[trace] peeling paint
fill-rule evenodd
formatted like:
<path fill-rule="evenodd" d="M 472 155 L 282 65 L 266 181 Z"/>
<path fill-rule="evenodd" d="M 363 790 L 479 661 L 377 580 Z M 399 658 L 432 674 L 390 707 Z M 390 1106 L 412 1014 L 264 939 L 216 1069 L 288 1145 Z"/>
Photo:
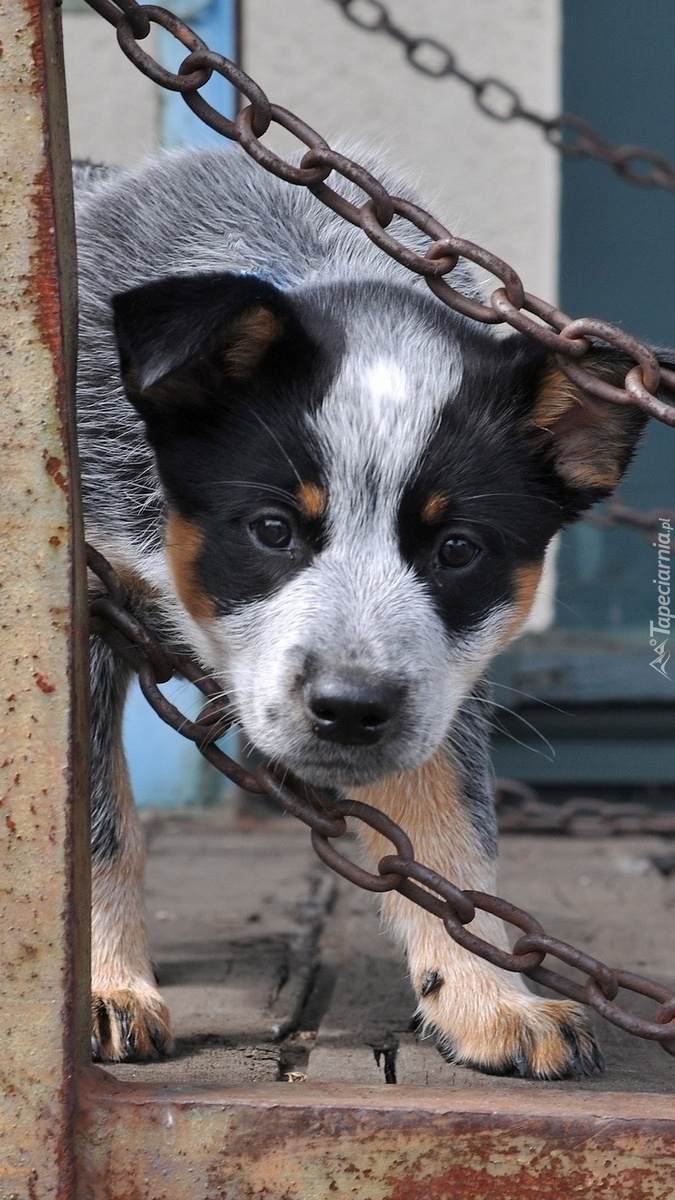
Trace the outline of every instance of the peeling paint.
<path fill-rule="evenodd" d="M 48 474 L 62 490 L 67 491 L 68 487 L 67 479 L 61 470 L 63 464 L 61 460 L 55 456 L 51 456 L 46 459 L 45 469 Z"/>

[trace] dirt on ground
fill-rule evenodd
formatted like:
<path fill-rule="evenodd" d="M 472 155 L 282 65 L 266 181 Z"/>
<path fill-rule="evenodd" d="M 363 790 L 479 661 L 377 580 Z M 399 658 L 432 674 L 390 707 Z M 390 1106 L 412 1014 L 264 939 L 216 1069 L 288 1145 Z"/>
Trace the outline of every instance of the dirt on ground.
<path fill-rule="evenodd" d="M 176 1055 L 161 1062 L 110 1067 L 118 1078 L 180 1084 L 231 1084 L 325 1082 L 507 1089 L 568 1088 L 628 1092 L 675 1092 L 675 1060 L 655 1043 L 633 1037 L 593 1016 L 593 1023 L 607 1061 L 606 1073 L 578 1081 L 546 1083 L 491 1077 L 446 1063 L 430 1042 L 418 1041 L 410 1029 L 414 1000 L 398 950 L 379 926 L 374 898 L 333 875 L 313 855 L 307 830 L 290 816 L 243 823 L 221 812 L 155 817 L 148 821 L 147 909 L 151 943 L 160 985 L 171 1012 L 176 1040 Z M 614 966 L 622 966 L 675 988 L 675 879 L 656 864 L 673 846 L 659 837 L 581 838 L 512 835 L 502 838 L 500 894 L 535 915 L 547 931 Z M 655 1011 L 652 1001 L 620 997 L 647 1017 Z"/>

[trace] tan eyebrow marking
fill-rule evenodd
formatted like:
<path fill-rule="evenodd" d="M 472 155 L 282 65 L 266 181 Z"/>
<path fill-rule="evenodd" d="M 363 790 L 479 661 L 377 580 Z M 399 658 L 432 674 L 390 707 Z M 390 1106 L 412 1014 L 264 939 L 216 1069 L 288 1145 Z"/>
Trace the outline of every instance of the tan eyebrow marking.
<path fill-rule="evenodd" d="M 445 494 L 441 492 L 431 492 L 427 498 L 422 508 L 421 514 L 422 520 L 426 523 L 431 523 L 440 517 L 449 502 L 449 497 Z"/>
<path fill-rule="evenodd" d="M 302 482 L 296 492 L 297 500 L 303 514 L 309 519 L 315 519 L 319 517 L 324 513 L 326 506 L 326 496 L 324 490 L 317 484 L 310 482 Z"/>

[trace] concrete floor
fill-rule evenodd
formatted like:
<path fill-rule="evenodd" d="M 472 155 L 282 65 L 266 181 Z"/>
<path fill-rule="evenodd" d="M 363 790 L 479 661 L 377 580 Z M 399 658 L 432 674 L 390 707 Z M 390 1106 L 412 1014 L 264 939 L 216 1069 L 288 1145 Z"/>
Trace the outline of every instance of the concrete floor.
<path fill-rule="evenodd" d="M 368 1084 L 389 1083 L 506 1090 L 552 1088 L 666 1093 L 675 1091 L 675 1060 L 655 1044 L 631 1036 L 593 1018 L 608 1063 L 605 1074 L 577 1082 L 547 1083 L 493 1078 L 445 1063 L 431 1044 L 418 1042 L 409 1029 L 414 1002 L 398 952 L 379 926 L 373 898 L 334 876 L 313 856 L 307 831 L 291 816 L 237 822 L 222 812 L 152 817 L 148 822 L 147 908 L 151 941 L 161 987 L 172 1014 L 177 1049 L 171 1060 L 110 1068 L 118 1078 L 173 1083 L 229 1084 L 327 1082 Z M 546 930 L 615 966 L 620 965 L 675 987 L 675 882 L 652 865 L 652 858 L 673 847 L 657 837 L 594 839 L 513 835 L 503 838 L 500 893 L 537 916 Z M 650 1016 L 655 1006 L 637 999 L 635 1009 Z"/>

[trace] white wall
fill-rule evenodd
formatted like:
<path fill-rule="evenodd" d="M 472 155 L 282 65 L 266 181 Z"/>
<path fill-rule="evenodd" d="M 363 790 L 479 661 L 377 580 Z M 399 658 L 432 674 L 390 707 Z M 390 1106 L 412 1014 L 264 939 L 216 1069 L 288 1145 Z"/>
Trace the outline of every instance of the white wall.
<path fill-rule="evenodd" d="M 330 139 L 363 138 L 407 166 L 447 225 L 505 257 L 522 275 L 529 290 L 555 300 L 558 220 L 558 159 L 536 130 L 520 122 L 500 125 L 479 113 L 467 88 L 454 80 L 429 81 L 407 65 L 401 47 L 381 35 L 366 34 L 347 21 L 333 0 L 242 0 L 244 65 L 275 101 L 292 109 Z M 552 114 L 560 106 L 560 0 L 389 0 L 393 18 L 408 29 L 448 43 L 468 73 L 500 76 L 515 86 L 528 106 Z M 73 155 L 126 165 L 141 160 L 156 144 L 160 92 L 121 54 L 112 27 L 94 12 L 64 13 L 64 34 Z M 270 144 L 290 145 L 287 138 L 269 135 Z"/>
<path fill-rule="evenodd" d="M 72 157 L 118 165 L 129 165 L 139 162 L 156 148 L 158 135 L 159 89 L 128 60 L 119 47 L 113 27 L 94 11 L 63 13 L 63 31 Z M 152 50 L 153 34 L 142 44 Z"/>
<path fill-rule="evenodd" d="M 556 298 L 559 162 L 538 131 L 521 122 L 498 123 L 485 117 L 476 107 L 467 88 L 453 79 L 429 80 L 407 65 L 401 46 L 382 35 L 366 34 L 348 21 L 332 0 L 244 0 L 243 64 L 273 100 L 297 112 L 327 138 L 362 137 L 407 166 L 433 201 L 439 216 L 450 228 L 484 245 L 508 260 L 523 276 L 528 290 L 552 299 Z M 528 106 L 553 115 L 560 107 L 560 5 L 554 0 L 389 0 L 391 16 L 406 29 L 447 43 L 470 75 L 496 75 L 515 86 Z M 268 141 L 290 144 L 285 136 Z"/>

